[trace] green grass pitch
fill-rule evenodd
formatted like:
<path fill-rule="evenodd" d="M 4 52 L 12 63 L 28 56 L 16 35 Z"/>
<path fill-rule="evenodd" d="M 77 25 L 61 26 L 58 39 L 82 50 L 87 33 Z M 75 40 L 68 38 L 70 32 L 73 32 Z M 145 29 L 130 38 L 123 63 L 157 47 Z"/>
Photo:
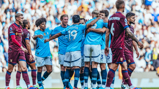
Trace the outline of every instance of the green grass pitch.
<path fill-rule="evenodd" d="M 44 88 L 47 89 L 64 89 L 62 88 Z M 159 88 L 140 88 L 143 89 L 159 89 Z M 121 89 L 119 88 L 113 88 L 116 89 Z M 0 89 L 4 89 L 5 88 L 0 88 Z M 14 89 L 15 89 L 15 88 L 14 87 Z"/>

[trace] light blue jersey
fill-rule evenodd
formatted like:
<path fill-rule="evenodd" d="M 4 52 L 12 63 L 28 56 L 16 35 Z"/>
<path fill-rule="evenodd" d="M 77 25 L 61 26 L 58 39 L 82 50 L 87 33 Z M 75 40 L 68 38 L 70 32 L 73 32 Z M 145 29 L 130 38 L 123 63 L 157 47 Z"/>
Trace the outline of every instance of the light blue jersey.
<path fill-rule="evenodd" d="M 67 46 L 68 44 L 67 36 L 65 35 L 63 35 L 59 37 L 58 38 L 59 49 L 58 53 L 64 55 L 65 55 Z M 61 26 L 56 27 L 51 33 L 51 37 L 52 36 L 56 34 L 59 33 L 65 29 L 67 28 L 65 28 L 60 25 Z M 67 27 L 69 27 L 68 25 Z"/>
<path fill-rule="evenodd" d="M 106 31 L 104 34 L 103 32 L 102 38 L 102 42 L 101 49 L 104 50 L 106 45 L 105 43 L 106 39 L 105 40 L 106 36 Z M 108 28 L 108 23 L 105 23 L 106 28 Z"/>
<path fill-rule="evenodd" d="M 62 35 L 67 35 L 68 36 L 67 41 L 68 39 L 68 45 L 66 51 L 66 52 L 81 51 L 81 47 L 83 35 L 83 31 L 86 29 L 86 25 L 84 25 L 80 24 L 80 25 L 75 24 L 70 26 L 69 27 L 62 31 L 61 32 Z"/>
<path fill-rule="evenodd" d="M 34 32 L 34 36 L 39 35 L 43 35 L 43 38 L 37 38 L 36 41 L 36 50 L 35 55 L 39 57 L 46 57 L 51 56 L 49 44 L 49 42 L 44 43 L 45 38 L 46 39 L 49 39 L 50 37 L 51 31 L 49 29 L 45 29 L 45 31 L 37 30 Z"/>
<path fill-rule="evenodd" d="M 102 33 L 90 32 L 86 35 L 85 42 L 84 44 L 93 45 L 101 45 L 102 43 Z M 103 20 L 101 19 L 97 21 L 91 28 L 98 29 L 99 28 L 103 28 L 105 26 L 106 27 Z M 94 18 L 90 20 L 85 23 L 87 24 L 91 22 L 97 18 Z"/>

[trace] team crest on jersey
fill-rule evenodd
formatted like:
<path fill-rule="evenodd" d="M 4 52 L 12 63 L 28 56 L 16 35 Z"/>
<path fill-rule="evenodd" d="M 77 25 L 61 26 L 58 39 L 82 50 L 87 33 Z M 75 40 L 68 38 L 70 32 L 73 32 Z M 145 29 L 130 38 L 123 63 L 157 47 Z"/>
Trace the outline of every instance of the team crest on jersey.
<path fill-rule="evenodd" d="M 44 33 L 44 36 L 46 36 L 46 33 Z"/>
<path fill-rule="evenodd" d="M 129 58 L 128 62 L 130 63 L 131 62 Z"/>
<path fill-rule="evenodd" d="M 123 61 L 123 58 L 120 58 L 120 61 Z"/>
<path fill-rule="evenodd" d="M 12 59 L 10 59 L 10 62 L 12 62 Z"/>

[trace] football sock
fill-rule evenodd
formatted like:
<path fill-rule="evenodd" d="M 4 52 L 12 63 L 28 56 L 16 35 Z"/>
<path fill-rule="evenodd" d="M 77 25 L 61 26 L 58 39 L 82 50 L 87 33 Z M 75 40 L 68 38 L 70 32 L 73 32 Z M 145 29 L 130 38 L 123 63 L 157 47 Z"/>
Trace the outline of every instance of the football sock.
<path fill-rule="evenodd" d="M 97 76 L 97 68 L 92 68 L 92 80 L 93 86 L 91 87 L 96 88 Z"/>
<path fill-rule="evenodd" d="M 8 72 L 7 70 L 5 78 L 6 82 L 6 86 L 9 86 L 11 76 L 11 72 Z"/>
<path fill-rule="evenodd" d="M 105 88 L 106 83 L 106 79 L 107 75 L 106 69 L 101 71 L 102 81 L 102 87 Z"/>
<path fill-rule="evenodd" d="M 88 81 L 89 69 L 90 68 L 86 67 L 84 69 L 84 77 L 85 85 L 83 86 L 88 87 Z"/>
<path fill-rule="evenodd" d="M 115 71 L 111 69 L 109 69 L 108 76 L 107 75 L 107 80 L 106 87 L 110 87 L 111 84 L 115 75 Z"/>
<path fill-rule="evenodd" d="M 61 78 L 64 86 L 65 86 L 64 82 L 65 83 L 64 79 L 66 78 L 64 78 L 65 72 L 66 71 L 61 71 Z"/>
<path fill-rule="evenodd" d="M 35 70 L 31 70 L 31 74 L 33 83 L 33 85 L 36 85 L 36 68 Z"/>
<path fill-rule="evenodd" d="M 78 81 L 80 76 L 80 69 L 78 68 L 79 69 L 75 69 L 75 78 L 74 83 L 74 87 L 77 88 Z"/>
<path fill-rule="evenodd" d="M 47 71 L 43 74 L 42 81 L 43 81 L 52 73 L 50 72 L 49 74 Z"/>
<path fill-rule="evenodd" d="M 19 86 L 20 85 L 19 81 L 20 83 L 21 72 L 17 71 L 16 76 L 16 85 Z"/>
<path fill-rule="evenodd" d="M 65 75 L 64 76 L 65 80 L 65 84 L 67 88 L 69 88 L 69 84 L 70 76 L 70 72 L 71 70 L 70 69 L 66 69 Z"/>
<path fill-rule="evenodd" d="M 124 79 L 126 83 L 130 86 L 132 85 L 129 75 L 128 76 L 128 71 L 126 70 L 122 70 L 123 79 Z"/>
<path fill-rule="evenodd" d="M 42 85 L 42 81 L 41 74 L 43 73 L 39 72 L 37 74 L 37 78 L 39 87 L 43 86 Z"/>
<path fill-rule="evenodd" d="M 30 85 L 30 83 L 27 71 L 22 71 L 22 76 L 26 84 L 26 85 Z"/>

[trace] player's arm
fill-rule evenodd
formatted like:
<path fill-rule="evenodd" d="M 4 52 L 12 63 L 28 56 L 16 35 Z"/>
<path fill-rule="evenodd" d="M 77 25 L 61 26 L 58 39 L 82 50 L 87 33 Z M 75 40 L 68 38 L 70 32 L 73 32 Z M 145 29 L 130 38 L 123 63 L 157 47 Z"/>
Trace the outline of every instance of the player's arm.
<path fill-rule="evenodd" d="M 86 25 L 86 29 L 94 25 L 100 18 L 100 16 L 98 17 L 90 23 Z"/>
<path fill-rule="evenodd" d="M 140 42 L 139 41 L 131 31 L 128 26 L 126 29 L 125 27 L 126 34 L 128 34 L 131 39 L 132 37 L 132 41 L 133 40 L 141 47 L 139 48 L 143 48 L 143 44 Z"/>
<path fill-rule="evenodd" d="M 106 43 L 105 54 L 108 55 L 109 53 L 109 47 L 108 49 L 109 41 L 109 36 L 110 32 L 108 28 L 106 31 L 106 41 L 105 39 Z"/>
<path fill-rule="evenodd" d="M 133 46 L 136 52 L 137 56 L 138 59 L 139 55 L 139 54 L 137 45 L 135 41 L 133 41 Z"/>
<path fill-rule="evenodd" d="M 35 41 L 37 38 L 43 38 L 43 35 L 36 35 L 32 37 Z"/>
<path fill-rule="evenodd" d="M 48 42 L 53 39 L 57 38 L 62 35 L 62 33 L 58 33 L 54 35 L 48 39 L 45 39 L 44 43 L 45 41 L 45 43 Z"/>
<path fill-rule="evenodd" d="M 20 46 L 19 42 L 15 39 L 15 35 L 14 34 L 10 34 L 11 36 L 12 42 L 19 46 L 24 52 L 28 52 L 27 51 L 21 44 Z"/>
<path fill-rule="evenodd" d="M 93 32 L 102 33 L 106 32 L 107 28 L 105 27 L 96 29 L 91 28 L 87 29 L 87 33 L 92 31 Z"/>

